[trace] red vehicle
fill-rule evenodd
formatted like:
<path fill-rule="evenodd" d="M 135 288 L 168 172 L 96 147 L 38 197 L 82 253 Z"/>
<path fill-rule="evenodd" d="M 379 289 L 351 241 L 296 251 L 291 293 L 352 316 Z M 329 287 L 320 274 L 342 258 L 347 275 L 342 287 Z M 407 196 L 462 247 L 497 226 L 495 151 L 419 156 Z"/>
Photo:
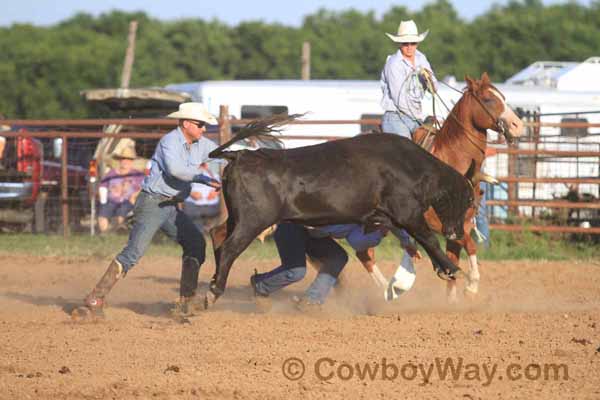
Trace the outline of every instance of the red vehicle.
<path fill-rule="evenodd" d="M 4 230 L 30 230 L 39 232 L 56 229 L 61 221 L 60 193 L 61 167 L 60 162 L 44 159 L 44 143 L 39 139 L 23 136 L 15 138 L 6 138 L 6 145 L 3 152 L 2 163 L 0 170 L 0 228 Z M 68 176 L 69 200 L 79 202 L 80 193 L 87 193 L 87 169 L 78 166 L 68 165 Z M 26 132 L 25 128 L 18 131 Z"/>

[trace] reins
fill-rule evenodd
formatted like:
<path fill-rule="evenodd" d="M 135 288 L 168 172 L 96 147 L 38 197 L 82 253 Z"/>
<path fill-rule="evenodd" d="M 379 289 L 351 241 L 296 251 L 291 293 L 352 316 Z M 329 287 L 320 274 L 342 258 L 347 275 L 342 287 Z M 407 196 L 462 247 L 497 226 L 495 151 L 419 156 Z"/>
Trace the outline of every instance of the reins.
<path fill-rule="evenodd" d="M 451 118 L 465 131 L 467 139 L 480 151 L 485 155 L 485 146 L 483 147 L 472 138 L 471 137 L 472 129 L 467 129 L 463 123 L 458 118 L 453 111 L 444 101 L 437 91 L 433 90 L 433 83 L 430 77 L 425 77 L 426 81 L 427 87 L 432 94 L 432 109 L 434 120 L 432 128 L 426 128 L 427 133 L 421 141 L 425 141 L 431 134 L 436 125 L 441 129 L 442 127 L 438 120 L 435 109 L 436 97 L 446 109 L 450 118 Z M 499 118 L 496 118 L 474 92 L 470 92 L 472 96 L 492 120 L 497 128 L 499 133 L 505 135 L 506 128 Z M 462 91 L 457 89 L 443 81 L 437 81 L 464 96 L 468 92 L 466 89 Z M 402 114 L 408 117 L 421 126 L 421 121 L 414 116 L 397 109 L 397 112 Z M 494 142 L 488 141 L 486 134 L 484 144 L 493 144 Z M 406 85 L 410 77 L 407 77 L 402 85 Z"/>
<path fill-rule="evenodd" d="M 434 117 L 437 121 L 437 117 L 435 114 L 435 97 L 437 97 L 447 110 L 450 117 L 467 133 L 466 137 L 471 143 L 483 153 L 485 153 L 485 148 L 483 148 L 471 138 L 469 134 L 472 130 L 467 129 L 461 121 L 457 117 L 453 111 L 446 104 L 437 91 L 433 93 L 432 103 L 433 102 Z M 472 97 L 473 97 L 492 120 L 501 134 L 505 134 L 506 128 L 502 123 L 500 119 L 495 117 L 483 103 L 475 93 L 471 92 Z M 462 94 L 464 96 L 467 92 L 467 90 L 461 91 L 442 81 L 437 81 L 440 83 L 457 92 Z M 494 142 L 487 141 L 487 135 L 485 141 L 486 144 L 491 144 Z M 428 85 L 433 85 L 427 77 Z"/>

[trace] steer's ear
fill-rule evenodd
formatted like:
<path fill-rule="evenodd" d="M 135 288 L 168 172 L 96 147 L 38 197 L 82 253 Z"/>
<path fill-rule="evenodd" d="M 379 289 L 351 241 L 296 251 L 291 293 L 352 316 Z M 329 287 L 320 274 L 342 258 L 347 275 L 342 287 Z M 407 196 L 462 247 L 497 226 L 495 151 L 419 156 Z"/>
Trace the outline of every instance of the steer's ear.
<path fill-rule="evenodd" d="M 474 183 L 473 179 L 475 175 L 476 163 L 474 159 L 472 159 L 471 163 L 469 168 L 465 174 L 465 178 L 469 180 L 472 183 Z"/>

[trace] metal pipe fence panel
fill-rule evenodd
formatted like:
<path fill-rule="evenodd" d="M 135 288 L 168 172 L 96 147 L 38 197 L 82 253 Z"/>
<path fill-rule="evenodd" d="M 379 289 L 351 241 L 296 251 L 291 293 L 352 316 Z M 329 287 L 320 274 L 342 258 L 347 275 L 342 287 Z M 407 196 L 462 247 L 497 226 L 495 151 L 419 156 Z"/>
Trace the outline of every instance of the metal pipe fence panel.
<path fill-rule="evenodd" d="M 0 162 L 7 166 L 0 175 L 0 207 L 0 224 L 7 219 L 9 230 L 26 220 L 25 229 L 42 232 L 88 232 L 91 224 L 96 224 L 89 215 L 98 200 L 97 188 L 90 185 L 89 162 L 96 159 L 99 181 L 115 163 L 111 155 L 123 145 L 133 145 L 137 154 L 134 168 L 144 171 L 159 139 L 176 125 L 176 121 L 169 119 L 92 119 L 85 120 L 2 120 L 2 125 L 12 125 L 16 130 L 0 133 L 7 139 L 4 155 Z M 529 137 L 510 147 L 500 143 L 497 134 L 490 134 L 488 140 L 497 153 L 485 160 L 484 171 L 500 181 L 499 185 L 487 187 L 488 213 L 494 229 L 513 230 L 526 229 L 540 232 L 587 233 L 598 234 L 597 229 L 600 225 L 600 170 L 600 136 L 593 135 L 581 138 L 554 136 Z M 219 125 L 206 134 L 217 143 L 231 135 L 232 130 L 250 121 L 230 119 L 224 107 Z M 357 120 L 306 120 L 294 122 L 303 125 L 354 124 L 374 126 L 380 124 L 378 119 Z M 2 197 L 9 183 L 19 184 L 29 197 L 20 201 L 6 201 Z M 313 131 L 308 139 L 312 142 L 335 140 L 342 136 Z M 510 225 L 511 220 L 529 218 L 534 226 Z M 280 135 L 281 140 L 307 140 L 305 135 Z M 580 127 L 580 123 L 562 124 L 536 124 L 556 127 L 573 126 Z M 600 124 L 586 124 L 590 127 Z"/>

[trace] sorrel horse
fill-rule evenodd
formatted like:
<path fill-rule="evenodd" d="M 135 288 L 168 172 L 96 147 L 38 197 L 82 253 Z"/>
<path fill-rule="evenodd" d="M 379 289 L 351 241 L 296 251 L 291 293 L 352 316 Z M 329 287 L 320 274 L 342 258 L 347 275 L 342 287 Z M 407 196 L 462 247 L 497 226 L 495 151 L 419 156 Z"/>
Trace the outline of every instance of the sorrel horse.
<path fill-rule="evenodd" d="M 476 164 L 476 170 L 480 172 L 485 156 L 488 129 L 496 131 L 504 135 L 509 143 L 523 134 L 523 123 L 507 104 L 501 92 L 491 84 L 487 73 L 483 73 L 479 81 L 466 76 L 467 87 L 462 96 L 450 112 L 439 132 L 435 136 L 430 152 L 439 159 L 453 167 L 459 172 L 464 174 L 469 167 L 472 159 Z M 474 295 L 478 293 L 480 276 L 476 253 L 476 246 L 470 234 L 473 227 L 473 219 L 476 214 L 476 209 L 471 209 L 465 217 L 464 230 L 465 234 L 462 240 L 448 240 L 446 250 L 448 257 L 458 266 L 460 253 L 464 247 L 468 255 L 470 267 L 466 275 L 467 281 L 465 288 L 465 295 Z M 374 266 L 374 252 L 371 250 L 356 254 L 365 267 L 378 283 L 384 285 L 380 272 Z M 432 229 L 439 232 L 440 222 L 434 210 L 429 209 L 425 215 L 427 222 Z M 449 301 L 456 301 L 456 281 L 452 280 L 446 283 Z M 475 204 L 479 204 L 482 194 L 479 189 L 479 179 L 476 175 L 474 185 Z M 427 133 L 425 129 L 417 129 L 414 139 L 417 143 L 423 135 Z M 400 272 L 403 267 L 399 266 L 396 273 Z M 398 288 L 400 293 L 405 290 Z M 392 286 L 392 292 L 397 290 Z"/>

